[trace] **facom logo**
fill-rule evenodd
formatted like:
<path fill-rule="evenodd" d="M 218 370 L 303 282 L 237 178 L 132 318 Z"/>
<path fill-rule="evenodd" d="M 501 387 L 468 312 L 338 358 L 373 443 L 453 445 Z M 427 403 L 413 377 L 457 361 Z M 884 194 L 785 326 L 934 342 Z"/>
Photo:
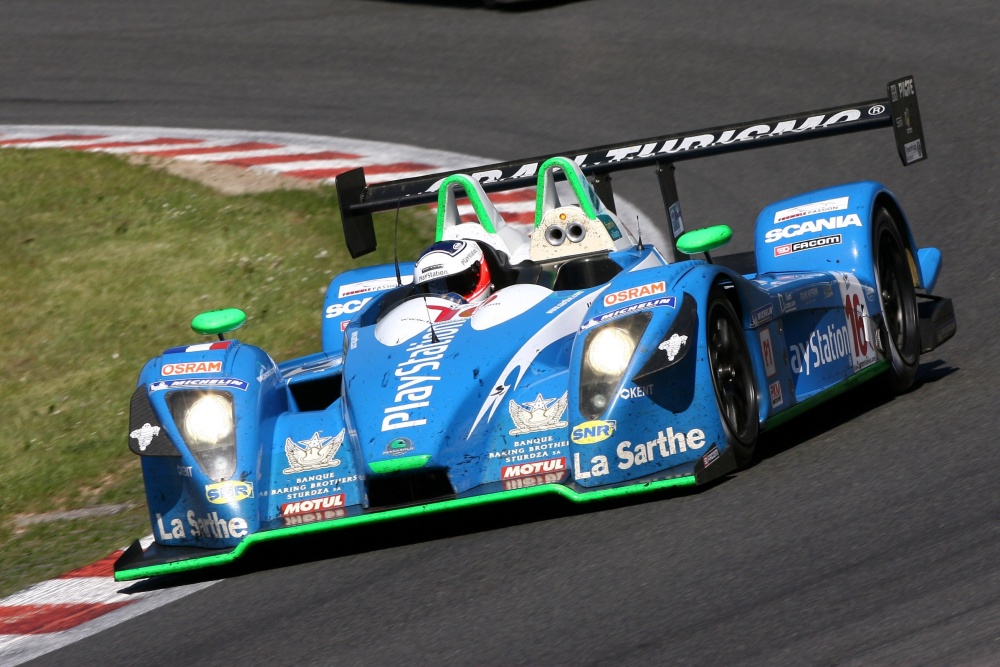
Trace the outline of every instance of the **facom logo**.
<path fill-rule="evenodd" d="M 253 497 L 253 484 L 245 481 L 229 480 L 208 485 L 205 487 L 207 499 L 214 504 L 225 504 L 242 500 Z"/>
<path fill-rule="evenodd" d="M 842 234 L 825 236 L 778 246 L 774 247 L 774 253 L 775 257 L 810 249 L 843 243 L 842 242 Z"/>
<path fill-rule="evenodd" d="M 600 420 L 592 420 L 573 427 L 571 434 L 571 439 L 573 443 L 582 445 L 596 443 L 610 438 L 614 433 L 616 429 L 616 420 L 610 420 L 606 421 Z"/>

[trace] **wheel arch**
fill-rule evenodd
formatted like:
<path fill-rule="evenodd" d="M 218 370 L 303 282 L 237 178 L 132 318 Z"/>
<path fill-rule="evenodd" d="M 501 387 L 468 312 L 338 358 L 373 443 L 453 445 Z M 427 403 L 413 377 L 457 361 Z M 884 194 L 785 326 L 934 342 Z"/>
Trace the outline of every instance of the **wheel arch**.
<path fill-rule="evenodd" d="M 872 233 L 875 233 L 874 214 L 880 208 L 884 208 L 890 215 L 903 243 L 912 282 L 915 287 L 924 288 L 924 283 L 917 257 L 917 249 L 911 233 L 908 220 L 900 205 L 891 193 L 883 189 L 876 194 L 872 205 L 873 218 L 871 222 Z"/>

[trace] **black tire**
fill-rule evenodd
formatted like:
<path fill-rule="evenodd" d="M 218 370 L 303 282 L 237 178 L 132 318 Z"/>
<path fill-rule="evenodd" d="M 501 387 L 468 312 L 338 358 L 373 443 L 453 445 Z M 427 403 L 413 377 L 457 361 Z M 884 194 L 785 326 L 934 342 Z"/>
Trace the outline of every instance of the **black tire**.
<path fill-rule="evenodd" d="M 885 355 L 891 362 L 890 369 L 885 375 L 885 382 L 893 392 L 900 393 L 912 386 L 916 376 L 921 348 L 915 289 L 901 236 L 891 214 L 881 207 L 875 212 L 873 241 L 876 283 L 882 314 Z"/>
<path fill-rule="evenodd" d="M 711 374 L 719 411 L 738 466 L 745 467 L 751 461 L 759 430 L 759 418 L 758 395 L 751 361 L 745 338 L 734 308 L 717 287 L 710 297 L 706 321 L 706 338 Z"/>

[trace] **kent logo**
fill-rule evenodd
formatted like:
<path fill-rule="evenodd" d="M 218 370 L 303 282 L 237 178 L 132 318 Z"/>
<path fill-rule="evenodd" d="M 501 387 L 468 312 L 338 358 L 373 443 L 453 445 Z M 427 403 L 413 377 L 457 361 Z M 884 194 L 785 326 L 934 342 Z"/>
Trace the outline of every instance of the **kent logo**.
<path fill-rule="evenodd" d="M 574 427 L 571 433 L 571 439 L 574 444 L 593 444 L 608 439 L 614 434 L 616 427 L 616 420 L 610 420 L 606 421 L 599 420 L 585 422 L 575 427 Z"/>

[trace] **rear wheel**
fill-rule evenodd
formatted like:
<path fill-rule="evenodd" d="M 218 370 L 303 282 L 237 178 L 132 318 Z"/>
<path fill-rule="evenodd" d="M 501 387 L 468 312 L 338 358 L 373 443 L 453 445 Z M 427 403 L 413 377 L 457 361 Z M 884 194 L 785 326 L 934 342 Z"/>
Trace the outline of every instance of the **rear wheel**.
<path fill-rule="evenodd" d="M 891 362 L 890 370 L 886 375 L 886 381 L 892 391 L 901 392 L 909 388 L 915 380 L 921 348 L 915 290 L 903 243 L 891 214 L 884 209 L 879 209 L 875 216 L 874 234 L 876 279 L 886 340 L 883 345 L 886 356 Z"/>
<path fill-rule="evenodd" d="M 707 321 L 707 340 L 712 379 L 718 406 L 737 464 L 741 467 L 747 466 L 751 460 L 759 429 L 759 414 L 757 390 L 747 344 L 733 306 L 725 296 L 716 290 L 710 298 Z"/>

